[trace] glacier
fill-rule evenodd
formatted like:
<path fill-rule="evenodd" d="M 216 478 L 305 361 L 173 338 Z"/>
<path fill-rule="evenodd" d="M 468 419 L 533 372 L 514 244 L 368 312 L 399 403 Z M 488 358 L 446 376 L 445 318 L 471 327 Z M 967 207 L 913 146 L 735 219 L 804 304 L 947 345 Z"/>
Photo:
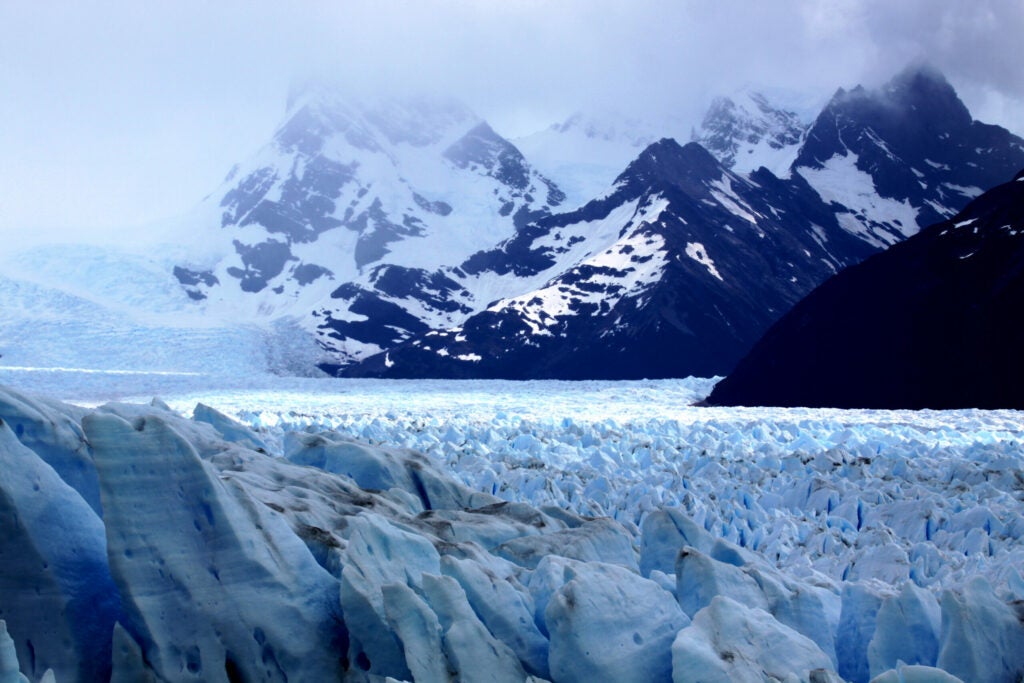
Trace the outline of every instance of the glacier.
<path fill-rule="evenodd" d="M 636 382 L 412 382 L 254 377 L 228 388 L 207 377 L 168 377 L 160 400 L 136 395 L 129 375 L 64 375 L 36 373 L 34 391 L 0 387 L 0 681 L 460 680 L 555 681 L 1016 681 L 1024 671 L 1024 544 L 1024 423 L 1017 411 L 868 411 L 700 408 L 693 405 L 709 392 L 715 380 Z"/>

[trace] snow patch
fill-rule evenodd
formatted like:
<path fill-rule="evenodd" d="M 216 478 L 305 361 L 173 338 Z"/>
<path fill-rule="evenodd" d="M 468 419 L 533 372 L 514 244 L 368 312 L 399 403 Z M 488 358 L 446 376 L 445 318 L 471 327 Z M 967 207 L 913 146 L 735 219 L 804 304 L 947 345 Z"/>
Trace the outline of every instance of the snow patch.
<path fill-rule="evenodd" d="M 826 203 L 836 203 L 849 209 L 838 216 L 841 227 L 876 246 L 888 246 L 918 232 L 916 209 L 907 202 L 879 196 L 871 175 L 857 168 L 858 155 L 851 153 L 834 156 L 824 163 L 821 169 L 802 167 L 798 171 Z"/>
<path fill-rule="evenodd" d="M 723 175 L 722 178 L 711 183 L 711 187 L 717 188 L 710 191 L 711 195 L 724 207 L 733 214 L 751 223 L 756 225 L 757 219 L 753 210 L 733 191 L 731 180 L 728 175 Z"/>
<path fill-rule="evenodd" d="M 718 270 L 717 270 L 713 261 L 707 253 L 706 249 L 702 243 L 691 242 L 686 244 L 685 252 L 689 257 L 704 266 L 712 276 L 724 282 L 724 280 Z"/>
<path fill-rule="evenodd" d="M 944 187 L 948 188 L 968 198 L 973 199 L 981 195 L 984 191 L 980 188 L 976 186 L 966 186 L 956 185 L 952 183 L 944 183 Z"/>

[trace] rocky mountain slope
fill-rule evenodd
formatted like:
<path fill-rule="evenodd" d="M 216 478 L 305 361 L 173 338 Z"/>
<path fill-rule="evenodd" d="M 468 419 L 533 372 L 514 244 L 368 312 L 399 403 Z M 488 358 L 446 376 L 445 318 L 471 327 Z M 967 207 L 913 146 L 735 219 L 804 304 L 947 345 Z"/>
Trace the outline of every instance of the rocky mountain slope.
<path fill-rule="evenodd" d="M 771 98 L 762 93 L 748 90 L 729 96 L 720 96 L 713 100 L 699 128 L 693 132 L 692 141 L 698 142 L 734 172 L 748 173 L 764 166 L 780 177 L 786 175 L 814 118 L 806 119 L 797 112 L 773 102 Z"/>

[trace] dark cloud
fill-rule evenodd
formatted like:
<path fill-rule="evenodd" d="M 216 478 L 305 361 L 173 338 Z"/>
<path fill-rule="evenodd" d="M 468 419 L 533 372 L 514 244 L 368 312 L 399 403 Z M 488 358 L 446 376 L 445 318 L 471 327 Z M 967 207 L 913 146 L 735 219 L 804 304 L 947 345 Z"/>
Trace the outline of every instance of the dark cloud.
<path fill-rule="evenodd" d="M 253 152 L 270 134 L 281 115 L 289 85 L 296 80 L 328 77 L 355 92 L 438 92 L 459 96 L 506 133 L 521 133 L 581 110 L 610 108 L 652 119 L 697 120 L 711 94 L 753 84 L 827 94 L 839 86 L 880 83 L 911 61 L 927 61 L 944 71 L 977 115 L 1021 131 L 1024 81 L 1019 43 L 1024 31 L 1024 4 L 1017 0 L 782 0 L 778 2 L 653 0 L 328 0 L 299 2 L 179 0 L 170 4 L 97 0 L 59 3 L 2 3 L 0 16 L 0 145 L 6 154 L 0 177 L 6 191 L 0 210 L 0 230 L 51 225 L 73 228 L 138 222 L 184 210 L 213 188 L 233 162 Z"/>

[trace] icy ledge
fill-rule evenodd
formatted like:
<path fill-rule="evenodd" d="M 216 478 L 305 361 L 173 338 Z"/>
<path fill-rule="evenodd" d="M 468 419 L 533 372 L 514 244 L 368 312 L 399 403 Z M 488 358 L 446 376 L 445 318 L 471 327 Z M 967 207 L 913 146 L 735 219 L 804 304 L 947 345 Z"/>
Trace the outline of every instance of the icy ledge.
<path fill-rule="evenodd" d="M 205 406 L 190 420 L 160 405 L 111 404 L 86 411 L 0 389 L 0 624 L 0 683 L 41 679 L 50 668 L 58 681 L 382 681 L 386 679 L 427 681 L 870 681 L 1016 681 L 1024 671 L 1019 574 L 993 584 L 991 572 L 961 570 L 962 581 L 932 581 L 924 588 L 901 570 L 889 577 L 832 577 L 725 539 L 728 528 L 685 506 L 653 506 L 635 523 L 502 499 L 455 480 L 437 458 L 323 429 L 260 435 Z M 923 490 L 963 489 L 958 505 L 997 499 L 1004 507 L 987 506 L 990 547 L 1001 553 L 1019 553 L 1020 524 L 1010 519 L 1021 470 L 1020 452 L 994 439 L 1000 470 L 917 484 Z M 789 472 L 787 481 L 873 482 L 871 467 L 849 468 L 845 457 L 832 457 L 802 471 L 783 457 L 774 471 Z M 898 534 L 861 534 L 837 521 L 841 531 L 878 550 L 865 564 L 874 574 L 890 565 Z M 782 504 L 764 507 L 769 491 L 749 490 L 763 510 L 786 510 Z M 792 461 L 806 468 L 815 460 L 797 454 Z M 934 499 L 906 497 L 926 509 Z M 711 476 L 717 462 L 706 459 L 702 468 Z M 89 504 L 97 481 L 100 507 Z M 811 556 L 821 550 L 793 543 Z M 581 439 L 607 439 L 588 430 Z M 538 448 L 535 469 L 545 467 Z M 741 495 L 723 488 L 718 497 Z"/>

